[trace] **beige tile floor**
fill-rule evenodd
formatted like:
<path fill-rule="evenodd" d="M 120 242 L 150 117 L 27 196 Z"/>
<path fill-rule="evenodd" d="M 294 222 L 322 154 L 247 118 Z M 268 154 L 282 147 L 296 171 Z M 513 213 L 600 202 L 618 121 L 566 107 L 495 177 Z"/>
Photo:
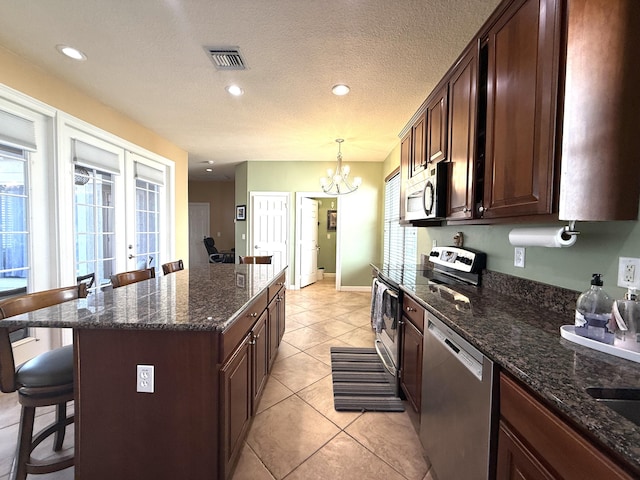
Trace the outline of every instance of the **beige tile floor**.
<path fill-rule="evenodd" d="M 330 277 L 298 291 L 288 290 L 286 303 L 287 325 L 286 332 L 232 480 L 342 480 L 434 480 L 408 413 L 336 412 L 333 407 L 331 372 L 329 350 L 331 346 L 371 347 L 374 338 L 369 325 L 370 293 L 339 292 L 335 290 L 334 279 Z M 19 408 L 14 394 L 0 394 L 0 480 L 8 480 L 17 434 Z M 44 480 L 72 480 L 73 468 L 54 474 L 28 477 Z M 71 428 L 64 447 L 69 449 L 73 443 L 73 432 Z M 54 413 L 46 412 L 38 421 L 47 422 Z"/>

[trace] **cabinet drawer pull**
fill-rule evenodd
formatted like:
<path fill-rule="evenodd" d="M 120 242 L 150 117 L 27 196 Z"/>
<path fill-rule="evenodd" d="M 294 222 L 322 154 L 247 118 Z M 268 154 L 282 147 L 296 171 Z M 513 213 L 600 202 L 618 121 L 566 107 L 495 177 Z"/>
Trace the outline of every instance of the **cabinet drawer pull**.
<path fill-rule="evenodd" d="M 254 318 L 257 317 L 258 314 L 255 312 L 249 314 L 246 316 Z"/>
<path fill-rule="evenodd" d="M 407 306 L 406 309 L 407 312 L 416 312 L 417 310 L 415 308 Z"/>

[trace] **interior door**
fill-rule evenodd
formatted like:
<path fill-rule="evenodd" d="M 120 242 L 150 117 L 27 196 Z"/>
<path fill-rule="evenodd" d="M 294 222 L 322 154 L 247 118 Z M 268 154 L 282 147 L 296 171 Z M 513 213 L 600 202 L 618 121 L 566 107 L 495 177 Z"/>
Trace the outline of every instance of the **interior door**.
<path fill-rule="evenodd" d="M 189 203 L 189 260 L 190 266 L 202 265 L 208 263 L 208 256 L 203 241 L 204 237 L 210 235 L 210 207 L 209 203 Z"/>
<path fill-rule="evenodd" d="M 300 260 L 301 264 L 301 271 L 300 288 L 304 287 L 313 283 L 317 280 L 318 239 L 318 201 L 310 198 L 302 198 L 301 207 L 301 227 L 300 250 L 301 256 Z"/>
<path fill-rule="evenodd" d="M 272 255 L 272 264 L 281 269 L 288 264 L 287 253 L 288 213 L 289 193 L 255 193 L 251 192 L 251 208 L 249 212 L 251 225 L 250 242 L 247 250 L 249 255 Z"/>

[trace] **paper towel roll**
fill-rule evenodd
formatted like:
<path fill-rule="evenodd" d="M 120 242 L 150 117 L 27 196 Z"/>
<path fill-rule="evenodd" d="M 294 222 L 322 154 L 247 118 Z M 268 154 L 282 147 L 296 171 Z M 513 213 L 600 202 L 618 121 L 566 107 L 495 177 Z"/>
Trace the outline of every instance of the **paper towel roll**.
<path fill-rule="evenodd" d="M 556 228 L 555 226 L 549 228 L 520 228 L 512 229 L 509 233 L 509 241 L 512 245 L 526 247 L 532 246 L 551 247 L 559 248 L 560 247 L 569 247 L 575 244 L 578 236 L 565 233 L 565 227 Z"/>

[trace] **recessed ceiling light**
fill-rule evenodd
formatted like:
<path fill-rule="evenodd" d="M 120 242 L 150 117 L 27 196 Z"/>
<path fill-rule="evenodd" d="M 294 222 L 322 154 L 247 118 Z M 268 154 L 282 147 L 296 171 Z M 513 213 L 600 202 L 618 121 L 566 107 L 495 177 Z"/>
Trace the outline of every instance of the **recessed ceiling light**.
<path fill-rule="evenodd" d="M 234 96 L 240 96 L 244 93 L 243 89 L 236 85 L 230 85 L 226 87 L 227 92 Z"/>
<path fill-rule="evenodd" d="M 208 172 L 212 172 L 214 170 L 211 168 L 206 168 L 207 173 Z"/>
<path fill-rule="evenodd" d="M 72 47 L 65 45 L 57 45 L 56 48 L 59 52 L 68 57 L 75 60 L 80 61 L 84 61 L 88 58 L 84 53 Z"/>
<path fill-rule="evenodd" d="M 332 93 L 335 95 L 339 96 L 343 96 L 349 93 L 350 91 L 350 87 L 344 84 L 337 84 L 332 87 Z"/>
<path fill-rule="evenodd" d="M 215 162 L 212 160 L 208 160 L 207 163 L 211 165 L 213 165 Z"/>

